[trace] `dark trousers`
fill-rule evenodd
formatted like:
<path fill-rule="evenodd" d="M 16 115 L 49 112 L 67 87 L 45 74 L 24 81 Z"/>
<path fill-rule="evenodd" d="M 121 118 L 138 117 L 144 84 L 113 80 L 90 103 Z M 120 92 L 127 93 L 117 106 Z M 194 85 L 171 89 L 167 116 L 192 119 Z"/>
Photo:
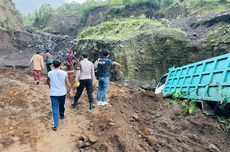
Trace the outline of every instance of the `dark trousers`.
<path fill-rule="evenodd" d="M 52 63 L 48 63 L 46 64 L 47 72 L 47 74 L 50 70 L 51 72 L 51 67 Z"/>
<path fill-rule="evenodd" d="M 56 128 L 59 124 L 59 120 L 58 116 L 60 115 L 60 117 L 64 117 L 65 107 L 64 108 L 66 95 L 63 96 L 50 96 L 51 99 L 52 111 L 54 125 Z"/>
<path fill-rule="evenodd" d="M 90 79 L 86 79 L 84 80 L 80 80 L 80 85 L 77 89 L 77 90 L 76 94 L 74 98 L 74 102 L 73 105 L 76 105 L 77 104 L 80 97 L 84 89 L 85 88 L 86 88 L 88 97 L 88 98 L 91 105 L 94 101 L 93 100 L 93 89 L 92 80 Z"/>

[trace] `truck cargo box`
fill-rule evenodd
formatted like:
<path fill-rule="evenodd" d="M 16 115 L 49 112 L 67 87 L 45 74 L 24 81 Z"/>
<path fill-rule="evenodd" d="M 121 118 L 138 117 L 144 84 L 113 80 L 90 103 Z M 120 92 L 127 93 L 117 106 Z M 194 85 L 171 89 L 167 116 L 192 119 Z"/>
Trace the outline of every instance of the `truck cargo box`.
<path fill-rule="evenodd" d="M 170 68 L 163 91 L 163 95 L 171 94 L 177 91 L 186 92 L 186 96 L 184 98 L 192 99 L 209 101 L 224 102 L 230 102 L 230 53 L 223 55 L 212 58 L 191 64 L 185 66 L 174 68 Z"/>

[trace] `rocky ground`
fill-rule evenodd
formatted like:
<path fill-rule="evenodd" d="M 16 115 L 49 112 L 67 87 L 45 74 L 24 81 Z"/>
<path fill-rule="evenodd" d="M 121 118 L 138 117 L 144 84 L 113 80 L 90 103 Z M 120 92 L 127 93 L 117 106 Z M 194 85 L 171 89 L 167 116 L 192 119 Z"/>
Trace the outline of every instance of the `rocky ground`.
<path fill-rule="evenodd" d="M 14 67 L 22 69 L 24 69 L 28 68 L 28 64 L 33 54 L 34 55 L 38 51 L 44 52 L 47 48 L 49 50 L 54 57 L 55 58 L 59 51 L 65 52 L 74 45 L 75 45 L 75 40 L 69 37 L 70 36 L 55 35 L 47 33 L 37 31 L 32 28 L 28 28 L 26 34 L 25 32 L 23 36 L 19 36 L 23 33 L 19 33 L 19 35 L 15 35 L 13 37 L 14 41 L 20 42 L 17 44 L 18 48 L 14 48 L 13 45 L 11 50 L 3 49 L 0 52 L 0 67 Z M 26 43 L 22 43 L 22 37 L 27 42 L 29 38 L 33 41 L 32 42 Z M 4 45 L 10 46 L 9 42 L 7 42 L 3 41 Z"/>
<path fill-rule="evenodd" d="M 77 109 L 70 109 L 71 98 L 66 101 L 66 118 L 62 120 L 57 132 L 51 130 L 52 123 L 51 118 L 49 94 L 48 86 L 45 83 L 45 77 L 40 85 L 35 85 L 31 76 L 27 74 L 14 70 L 0 70 L 0 114 L 1 118 L 0 129 L 0 152 L 13 152 L 17 151 L 24 152 L 36 151 L 43 152 L 52 152 L 56 151 L 71 152 L 86 151 L 97 152 L 129 152 L 158 151 L 163 152 L 169 151 L 173 152 L 186 151 L 195 151 L 226 152 L 230 151 L 229 145 L 230 143 L 230 130 L 224 130 L 222 124 L 218 123 L 215 119 L 207 118 L 199 110 L 197 116 L 183 116 L 181 107 L 173 104 L 169 101 L 153 94 L 153 92 L 145 91 L 141 89 L 129 89 L 114 85 L 111 85 L 109 92 L 109 100 L 110 106 L 103 108 L 96 107 L 93 111 L 88 110 L 87 94 L 84 94 Z"/>

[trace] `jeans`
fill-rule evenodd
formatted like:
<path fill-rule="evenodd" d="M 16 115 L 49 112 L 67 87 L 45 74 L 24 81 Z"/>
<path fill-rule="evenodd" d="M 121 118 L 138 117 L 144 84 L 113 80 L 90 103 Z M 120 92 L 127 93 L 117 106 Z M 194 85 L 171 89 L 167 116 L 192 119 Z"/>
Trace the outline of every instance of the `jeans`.
<path fill-rule="evenodd" d="M 51 67 L 52 63 L 46 63 L 47 75 L 50 70 L 51 72 Z"/>
<path fill-rule="evenodd" d="M 77 91 L 74 98 L 73 106 L 76 106 L 79 99 L 84 89 L 85 88 L 86 88 L 89 101 L 90 105 L 93 104 L 94 100 L 93 102 L 93 90 L 92 79 L 86 79 L 84 80 L 80 80 L 80 85 L 77 89 Z"/>
<path fill-rule="evenodd" d="M 98 81 L 99 86 L 98 90 L 98 94 L 97 98 L 99 102 L 100 101 L 103 103 L 101 104 L 105 104 L 107 92 L 108 92 L 109 84 L 110 82 L 109 77 L 100 77 Z"/>
<path fill-rule="evenodd" d="M 62 96 L 50 96 L 51 100 L 52 111 L 53 119 L 54 127 L 58 127 L 59 123 L 59 115 L 64 118 L 65 107 L 64 107 L 66 95 Z"/>

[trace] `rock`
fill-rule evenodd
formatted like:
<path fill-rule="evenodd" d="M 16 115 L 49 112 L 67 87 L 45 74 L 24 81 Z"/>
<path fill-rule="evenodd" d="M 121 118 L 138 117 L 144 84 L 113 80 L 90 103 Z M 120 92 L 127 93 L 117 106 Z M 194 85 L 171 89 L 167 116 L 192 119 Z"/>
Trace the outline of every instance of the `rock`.
<path fill-rule="evenodd" d="M 110 127 L 111 126 L 114 126 L 116 124 L 112 122 L 109 122 Z"/>
<path fill-rule="evenodd" d="M 208 150 L 212 152 L 221 152 L 221 151 L 218 147 L 213 144 L 211 144 L 208 146 Z"/>
<path fill-rule="evenodd" d="M 157 141 L 157 139 L 153 136 L 147 136 L 146 139 L 147 143 L 151 146 L 152 146 L 156 145 Z"/>
<path fill-rule="evenodd" d="M 130 85 L 127 83 L 123 83 L 124 88 L 125 87 L 128 87 Z"/>
<path fill-rule="evenodd" d="M 109 123 L 110 122 L 113 122 L 113 119 L 112 118 L 108 118 Z"/>
<path fill-rule="evenodd" d="M 98 139 L 97 137 L 91 134 L 88 136 L 90 142 L 92 143 L 96 143 Z"/>
<path fill-rule="evenodd" d="M 132 119 L 136 121 L 140 120 L 139 119 L 139 115 L 136 113 L 132 115 Z"/>

